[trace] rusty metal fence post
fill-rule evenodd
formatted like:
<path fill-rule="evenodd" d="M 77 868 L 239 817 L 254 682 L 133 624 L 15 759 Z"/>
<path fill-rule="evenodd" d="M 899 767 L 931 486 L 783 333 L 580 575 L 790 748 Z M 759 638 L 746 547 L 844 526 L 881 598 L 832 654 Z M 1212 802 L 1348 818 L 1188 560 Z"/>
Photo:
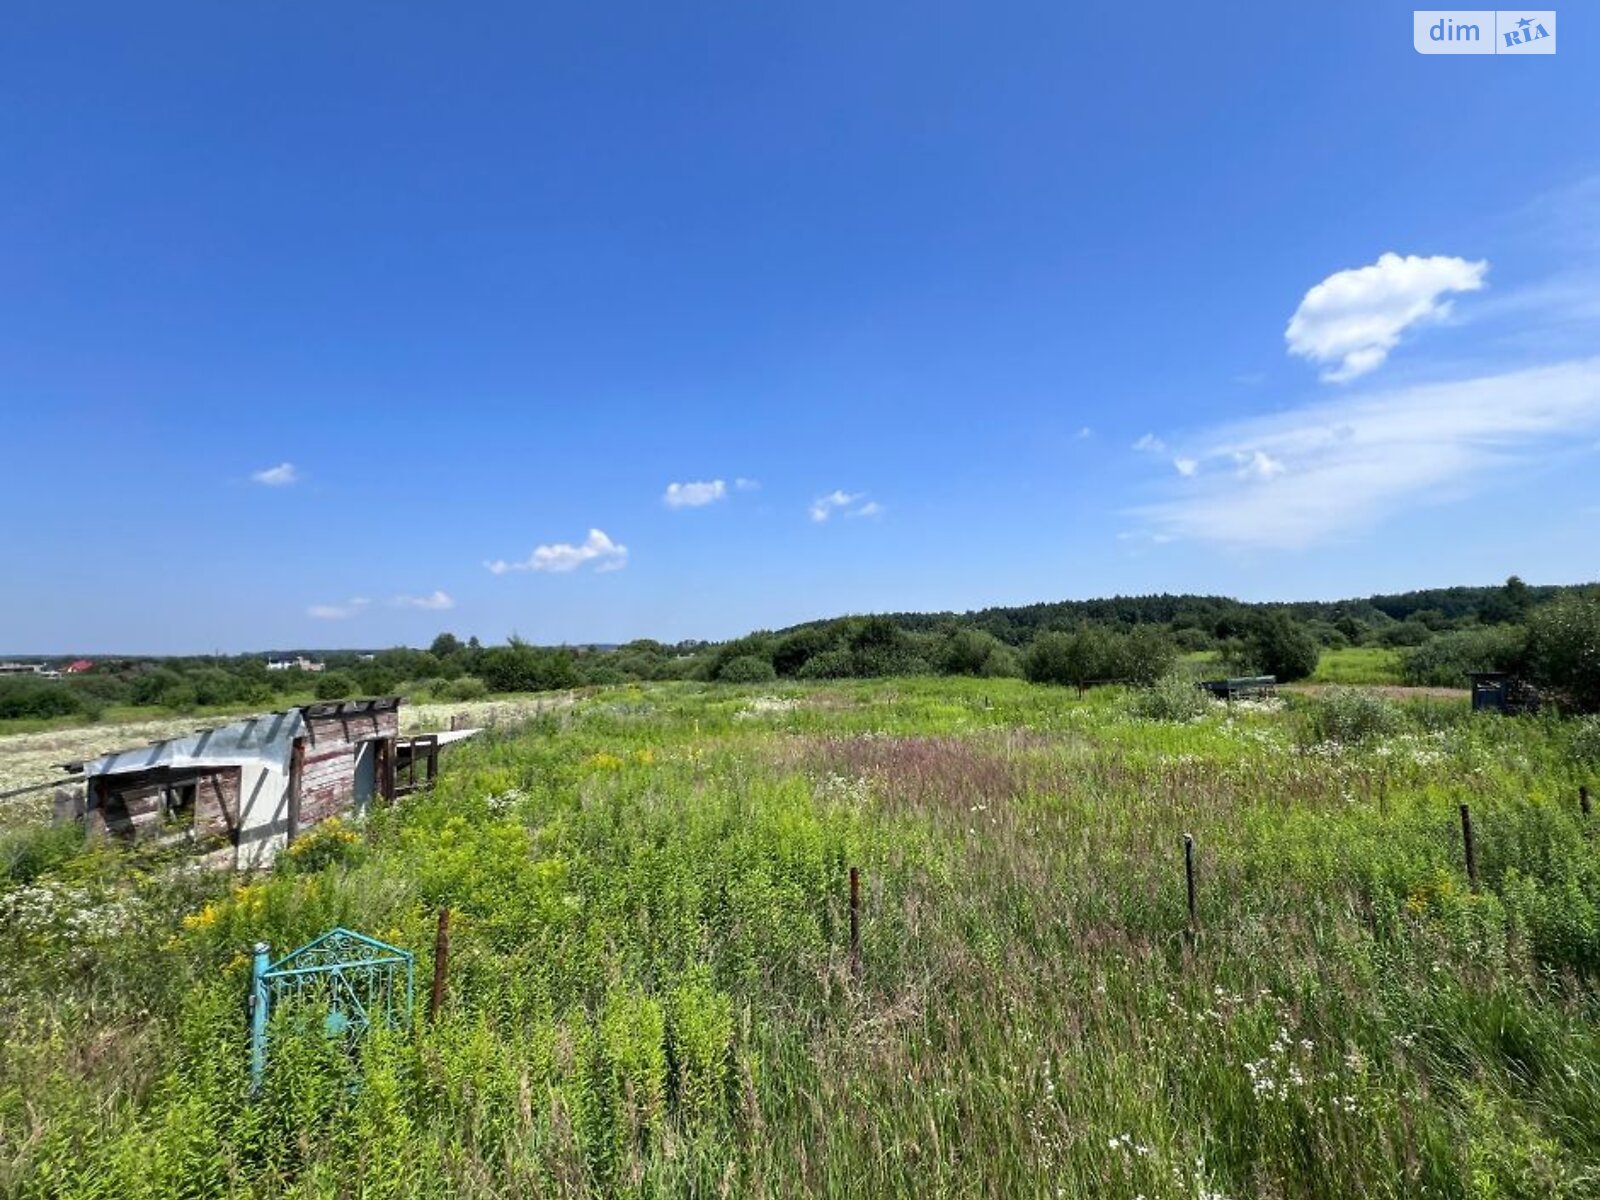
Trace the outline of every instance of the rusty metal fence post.
<path fill-rule="evenodd" d="M 433 978 L 429 1009 L 429 1024 L 436 1023 L 441 1013 L 445 996 L 447 970 L 449 950 L 449 926 L 450 910 L 448 906 L 439 909 L 436 935 Z"/>
<path fill-rule="evenodd" d="M 1473 829 L 1469 806 L 1463 802 L 1459 807 L 1464 843 L 1465 864 L 1470 888 L 1476 892 L 1478 886 L 1478 880 Z"/>

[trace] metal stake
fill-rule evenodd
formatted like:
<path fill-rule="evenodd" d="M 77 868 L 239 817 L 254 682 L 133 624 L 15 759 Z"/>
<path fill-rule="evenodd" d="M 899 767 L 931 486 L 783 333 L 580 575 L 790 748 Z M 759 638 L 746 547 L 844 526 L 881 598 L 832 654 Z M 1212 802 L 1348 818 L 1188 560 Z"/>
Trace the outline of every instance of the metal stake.
<path fill-rule="evenodd" d="M 450 910 L 447 906 L 441 908 L 438 915 L 434 961 L 434 970 L 429 1011 L 430 1024 L 437 1021 L 442 1010 L 446 986 L 446 978 L 449 949 L 449 924 Z"/>

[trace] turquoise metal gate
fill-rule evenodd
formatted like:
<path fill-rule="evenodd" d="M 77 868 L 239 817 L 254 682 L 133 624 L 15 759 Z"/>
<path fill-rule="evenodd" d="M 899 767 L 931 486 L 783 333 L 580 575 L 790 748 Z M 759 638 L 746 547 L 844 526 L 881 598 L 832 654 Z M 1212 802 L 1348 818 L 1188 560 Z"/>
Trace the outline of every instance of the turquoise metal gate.
<path fill-rule="evenodd" d="M 250 1003 L 252 1088 L 259 1088 L 266 1066 L 268 1017 L 274 1006 L 288 1002 L 312 1002 L 328 1009 L 323 1028 L 330 1037 L 360 1037 L 376 1022 L 391 1026 L 410 1019 L 414 994 L 414 961 L 412 953 L 339 926 L 273 963 L 266 942 L 255 945 Z"/>

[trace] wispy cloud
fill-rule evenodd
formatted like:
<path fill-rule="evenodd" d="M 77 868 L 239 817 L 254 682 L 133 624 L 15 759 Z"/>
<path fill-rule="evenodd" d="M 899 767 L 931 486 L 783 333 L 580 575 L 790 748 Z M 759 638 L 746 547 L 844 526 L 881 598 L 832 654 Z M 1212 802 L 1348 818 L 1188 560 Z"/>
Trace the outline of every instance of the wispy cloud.
<path fill-rule="evenodd" d="M 719 480 L 680 483 L 676 482 L 669 483 L 663 496 L 663 502 L 670 508 L 679 509 L 705 506 L 725 498 L 728 491 L 725 481 Z"/>
<path fill-rule="evenodd" d="M 614 542 L 600 529 L 591 529 L 586 540 L 580 545 L 559 543 L 537 546 L 527 559 L 520 561 L 495 560 L 484 563 L 487 569 L 498 576 L 515 571 L 537 571 L 555 573 L 571 572 L 587 563 L 593 563 L 597 572 L 617 571 L 627 566 L 628 548 Z"/>
<path fill-rule="evenodd" d="M 295 466 L 289 462 L 285 462 L 252 473 L 251 480 L 258 484 L 271 487 L 289 486 L 300 481 L 300 476 Z"/>
<path fill-rule="evenodd" d="M 371 602 L 368 598 L 355 597 L 341 603 L 327 604 L 313 604 L 305 610 L 310 617 L 325 620 L 341 620 L 357 616 L 368 608 Z"/>
<path fill-rule="evenodd" d="M 1445 319 L 1451 312 L 1450 294 L 1480 290 L 1489 263 L 1447 256 L 1421 257 L 1384 253 L 1375 264 L 1333 273 L 1308 291 L 1287 325 L 1285 336 L 1289 352 L 1325 366 L 1320 378 L 1331 383 L 1348 381 L 1381 366 L 1404 332 L 1418 324 Z"/>
<path fill-rule="evenodd" d="M 870 517 L 882 515 L 885 510 L 881 504 L 868 498 L 866 493 L 850 493 L 840 490 L 836 490 L 813 501 L 809 508 L 809 514 L 812 521 L 820 523 L 828 521 L 833 515 L 842 515 L 846 517 Z"/>
<path fill-rule="evenodd" d="M 734 486 L 737 491 L 753 491 L 761 489 L 760 481 L 754 479 L 739 477 L 734 482 Z"/>
<path fill-rule="evenodd" d="M 1536 460 L 1600 429 L 1600 357 L 1523 370 L 1354 395 L 1293 411 L 1219 427 L 1196 439 L 1186 458 L 1196 464 L 1194 472 L 1170 484 L 1170 498 L 1137 510 L 1153 533 L 1244 546 L 1297 548 L 1372 525 L 1408 506 L 1462 496 L 1505 476 L 1507 470 Z M 1224 469 L 1201 471 L 1212 462 Z"/>
<path fill-rule="evenodd" d="M 1079 428 L 1075 436 L 1079 440 L 1085 440 L 1093 437 L 1093 431 L 1091 427 L 1085 425 Z"/>
<path fill-rule="evenodd" d="M 441 590 L 436 590 L 430 594 L 418 596 L 402 595 L 393 598 L 391 604 L 396 607 L 433 611 L 441 611 L 453 608 L 456 601 L 448 594 Z"/>
<path fill-rule="evenodd" d="M 1143 453 L 1162 454 L 1166 452 L 1167 446 L 1164 440 L 1151 433 L 1146 433 L 1133 443 L 1131 449 Z"/>

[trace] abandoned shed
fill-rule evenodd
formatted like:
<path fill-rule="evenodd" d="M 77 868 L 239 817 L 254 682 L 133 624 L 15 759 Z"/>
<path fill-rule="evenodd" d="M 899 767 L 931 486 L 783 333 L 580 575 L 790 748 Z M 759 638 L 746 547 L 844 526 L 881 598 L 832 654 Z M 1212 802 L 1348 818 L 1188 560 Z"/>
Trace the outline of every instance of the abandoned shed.
<path fill-rule="evenodd" d="M 266 865 L 301 832 L 344 810 L 363 814 L 375 799 L 390 800 L 431 783 L 437 772 L 439 746 L 472 735 L 476 730 L 401 738 L 398 729 L 398 696 L 311 705 L 250 718 L 190 735 L 104 756 L 72 767 L 85 779 L 82 814 L 92 835 L 140 840 L 150 837 L 188 837 L 240 869 Z"/>

